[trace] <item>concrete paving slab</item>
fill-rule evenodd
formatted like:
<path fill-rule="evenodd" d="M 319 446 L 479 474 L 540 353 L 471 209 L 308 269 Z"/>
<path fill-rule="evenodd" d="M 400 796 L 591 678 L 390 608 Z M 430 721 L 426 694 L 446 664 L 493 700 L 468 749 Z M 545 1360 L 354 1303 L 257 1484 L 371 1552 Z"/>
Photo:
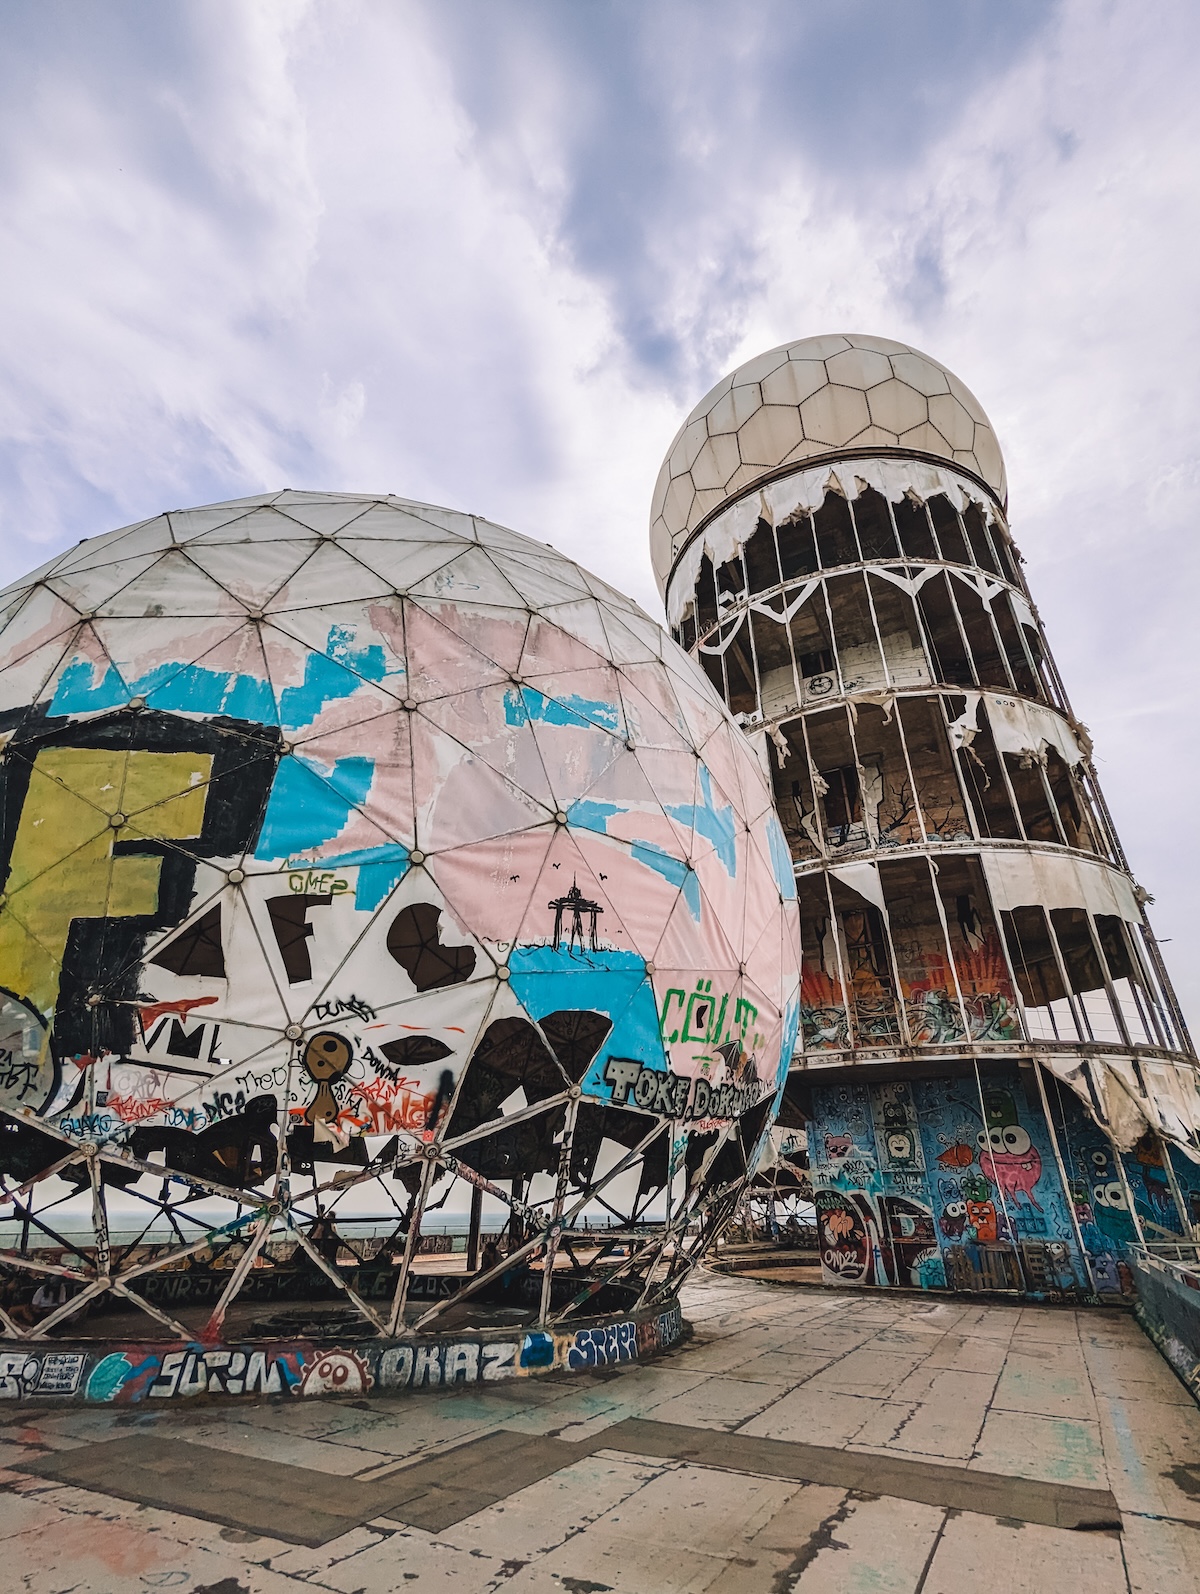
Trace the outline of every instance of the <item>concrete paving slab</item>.
<path fill-rule="evenodd" d="M 336 1562 L 320 1574 L 320 1586 L 347 1594 L 396 1594 L 397 1590 L 412 1588 L 432 1594 L 444 1589 L 447 1594 L 481 1594 L 504 1579 L 505 1559 L 464 1551 L 425 1535 L 400 1530 L 380 1538 L 376 1543 Z"/>
<path fill-rule="evenodd" d="M 1118 1389 L 1124 1398 L 1155 1400 L 1183 1406 L 1195 1406 L 1195 1399 L 1148 1339 L 1139 1343 L 1126 1341 L 1098 1343 L 1085 1338 L 1082 1345 L 1084 1360 L 1095 1389 L 1099 1394 Z"/>
<path fill-rule="evenodd" d="M 1200 1408 L 1124 1399 L 1115 1394 L 1098 1398 L 1100 1415 L 1099 1428 L 1109 1462 L 1109 1475 L 1113 1492 L 1123 1510 L 1160 1515 L 1200 1525 Z"/>
<path fill-rule="evenodd" d="M 731 1430 L 757 1415 L 788 1392 L 788 1383 L 711 1377 L 687 1391 L 654 1405 L 652 1410 L 655 1420 Z"/>
<path fill-rule="evenodd" d="M 1183 1524 L 1129 1513 L 1125 1515 L 1122 1545 L 1130 1594 L 1200 1594 L 1200 1526 Z"/>
<path fill-rule="evenodd" d="M 727 1376 L 735 1379 L 777 1383 L 789 1388 L 805 1381 L 827 1366 L 835 1359 L 832 1354 L 808 1355 L 801 1351 L 775 1349 L 763 1352 L 730 1370 Z"/>
<path fill-rule="evenodd" d="M 1007 1344 L 1003 1340 L 965 1335 L 957 1326 L 941 1338 L 923 1365 L 930 1367 L 945 1368 L 964 1372 L 988 1374 L 997 1376 L 1002 1369 L 1008 1352 Z"/>
<path fill-rule="evenodd" d="M 913 1381 L 924 1375 L 930 1380 L 912 1416 L 888 1443 L 891 1447 L 924 1455 L 967 1460 L 974 1455 L 987 1415 L 994 1380 L 990 1375 L 964 1372 L 953 1369 L 929 1369 L 921 1368 L 897 1392 L 898 1398 L 918 1399 Z"/>
<path fill-rule="evenodd" d="M 1073 1309 L 1051 1305 L 1040 1305 L 1033 1307 L 1022 1307 L 1014 1333 L 1015 1337 L 1054 1343 L 1077 1343 L 1079 1335 L 1077 1312 Z"/>
<path fill-rule="evenodd" d="M 876 1350 L 873 1342 L 851 1351 L 814 1376 L 808 1383 L 808 1387 L 815 1390 L 849 1393 L 887 1398 L 893 1395 L 899 1386 L 925 1357 L 922 1351 L 906 1351 Z"/>
<path fill-rule="evenodd" d="M 856 1436 L 881 1402 L 875 1397 L 814 1389 L 811 1380 L 791 1391 L 744 1425 L 741 1431 L 749 1435 L 832 1445 L 847 1444 Z"/>
<path fill-rule="evenodd" d="M 1005 1523 L 989 1517 L 949 1513 L 922 1586 L 922 1594 L 961 1594 L 965 1588 L 975 1594 L 1047 1594 L 1051 1591 L 1086 1590 L 1088 1594 L 1126 1594 L 1126 1580 L 1120 1538 L 1116 1533 L 1067 1534 L 1036 1524 Z"/>
<path fill-rule="evenodd" d="M 1093 1487 L 1107 1487 L 1108 1481 L 1099 1423 L 994 1410 L 987 1413 L 971 1468 Z"/>
<path fill-rule="evenodd" d="M 886 1499 L 849 1499 L 833 1514 L 814 1545 L 815 1552 L 800 1568 L 792 1587 L 800 1594 L 847 1594 L 848 1590 L 871 1590 L 873 1594 L 914 1594 L 941 1530 L 946 1513 L 942 1509 Z"/>
<path fill-rule="evenodd" d="M 518 1553 L 532 1557 L 544 1555 L 567 1539 L 580 1534 L 605 1513 L 619 1505 L 665 1469 L 662 1461 L 637 1462 L 626 1457 L 597 1454 L 582 1456 L 535 1487 L 523 1490 L 444 1531 L 442 1539 L 456 1546 L 502 1557 Z"/>
<path fill-rule="evenodd" d="M 760 1557 L 749 1553 L 753 1539 L 777 1517 L 797 1487 L 759 1478 L 714 1475 L 700 1467 L 684 1467 L 654 1476 L 646 1485 L 599 1519 L 587 1533 L 568 1541 L 545 1558 L 543 1570 L 559 1579 L 559 1588 L 584 1585 L 642 1594 L 649 1588 L 669 1594 L 702 1594 L 729 1570 L 745 1576 L 759 1570 L 761 1576 L 754 1583 L 742 1582 L 741 1588 L 768 1587 L 767 1567 L 759 1567 Z"/>
<path fill-rule="evenodd" d="M 993 1402 L 994 1407 L 1015 1412 L 1059 1416 L 1084 1421 L 1094 1421 L 1097 1415 L 1091 1380 L 1079 1346 L 1048 1342 L 1019 1349 L 1014 1339 L 996 1387 Z"/>

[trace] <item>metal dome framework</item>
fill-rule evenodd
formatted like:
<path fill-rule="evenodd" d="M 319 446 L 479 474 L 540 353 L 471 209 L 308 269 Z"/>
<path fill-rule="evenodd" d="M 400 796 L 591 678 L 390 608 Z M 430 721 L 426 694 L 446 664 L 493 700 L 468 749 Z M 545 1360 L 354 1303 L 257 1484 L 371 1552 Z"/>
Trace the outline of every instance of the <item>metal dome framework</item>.
<path fill-rule="evenodd" d="M 598 1309 L 663 1303 L 735 1205 L 776 1104 L 797 1021 L 794 890 L 764 773 L 696 668 L 634 604 L 557 554 L 486 521 L 400 500 L 288 492 L 161 516 L 80 545 L 0 596 L 0 722 L 6 876 L 0 906 L 1 1182 L 15 1237 L 0 1253 L 6 1293 L 0 1324 L 8 1339 L 46 1338 L 104 1300 L 138 1309 L 170 1336 L 214 1339 L 236 1303 L 327 1296 L 348 1306 L 368 1335 L 433 1332 L 495 1313 L 550 1329 Z M 455 1190 L 471 1201 L 473 1255 L 452 1289 L 421 1271 L 422 1222 Z M 479 1218 L 485 1195 L 507 1215 L 508 1253 L 479 1265 Z M 365 1192 L 394 1219 L 364 1241 L 355 1203 Z M 40 1279 L 68 1297 L 31 1322 L 26 1297 Z M 203 1324 L 180 1320 L 178 1301 L 203 1307 Z"/>

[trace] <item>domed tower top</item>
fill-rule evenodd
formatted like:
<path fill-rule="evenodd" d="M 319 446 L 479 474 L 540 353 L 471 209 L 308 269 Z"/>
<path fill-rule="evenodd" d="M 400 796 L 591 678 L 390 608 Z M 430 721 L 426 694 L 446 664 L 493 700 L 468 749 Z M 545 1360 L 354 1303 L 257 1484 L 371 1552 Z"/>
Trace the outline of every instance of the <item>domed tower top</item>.
<path fill-rule="evenodd" d="M 893 340 L 855 333 L 798 339 L 753 358 L 722 379 L 695 407 L 674 438 L 658 477 L 651 509 L 651 555 L 659 587 L 664 594 L 673 565 L 696 531 L 722 507 L 799 468 L 849 458 L 900 455 L 948 463 L 980 483 L 1003 510 L 1007 496 L 1005 469 L 995 433 L 979 401 L 951 371 L 930 356 Z"/>

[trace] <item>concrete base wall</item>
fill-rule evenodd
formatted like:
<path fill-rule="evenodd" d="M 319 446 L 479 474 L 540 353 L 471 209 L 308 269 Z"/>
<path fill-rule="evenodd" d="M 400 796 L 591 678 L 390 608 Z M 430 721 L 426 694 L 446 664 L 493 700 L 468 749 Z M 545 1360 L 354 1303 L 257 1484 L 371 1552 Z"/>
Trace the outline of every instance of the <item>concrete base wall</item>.
<path fill-rule="evenodd" d="M 1136 1314 L 1142 1327 L 1195 1398 L 1200 1402 L 1200 1275 L 1187 1270 L 1170 1268 L 1153 1257 L 1131 1253 L 1130 1262 L 1136 1280 L 1138 1295 Z"/>
<path fill-rule="evenodd" d="M 684 1330 L 680 1307 L 675 1303 L 613 1319 L 584 1320 L 562 1329 L 494 1329 L 437 1337 L 350 1340 L 322 1345 L 301 1338 L 220 1345 L 173 1342 L 9 1342 L 0 1349 L 0 1400 L 44 1400 L 50 1403 L 164 1403 L 223 1397 L 352 1396 L 417 1391 L 629 1363 L 652 1357 L 677 1342 Z"/>

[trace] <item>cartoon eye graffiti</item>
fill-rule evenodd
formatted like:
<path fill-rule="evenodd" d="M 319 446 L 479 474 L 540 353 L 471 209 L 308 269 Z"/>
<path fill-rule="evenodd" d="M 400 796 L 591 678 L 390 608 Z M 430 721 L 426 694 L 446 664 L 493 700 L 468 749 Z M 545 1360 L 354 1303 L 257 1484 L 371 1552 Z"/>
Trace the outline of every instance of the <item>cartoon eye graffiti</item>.
<path fill-rule="evenodd" d="M 1095 1203 L 1101 1207 L 1117 1210 L 1127 1210 L 1128 1205 L 1124 1191 L 1119 1181 L 1113 1181 L 1108 1184 L 1096 1187 L 1093 1192 Z"/>
<path fill-rule="evenodd" d="M 1025 1129 L 1016 1125 L 1006 1126 L 1002 1133 L 1003 1150 L 1013 1155 L 1024 1155 L 1031 1148 L 1031 1138 Z"/>

